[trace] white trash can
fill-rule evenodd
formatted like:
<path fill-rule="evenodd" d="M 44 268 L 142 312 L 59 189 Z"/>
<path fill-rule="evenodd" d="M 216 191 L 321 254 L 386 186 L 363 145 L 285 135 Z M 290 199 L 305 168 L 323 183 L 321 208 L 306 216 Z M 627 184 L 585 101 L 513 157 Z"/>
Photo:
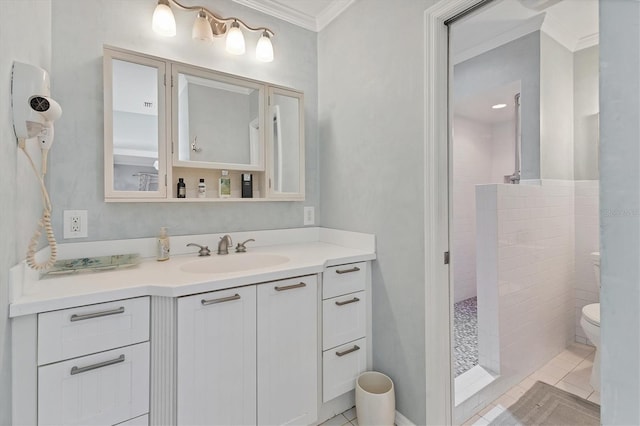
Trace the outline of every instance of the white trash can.
<path fill-rule="evenodd" d="M 393 426 L 395 421 L 395 394 L 393 381 L 387 376 L 379 372 L 369 371 L 361 374 L 356 381 L 356 412 L 359 425 L 366 426 Z"/>

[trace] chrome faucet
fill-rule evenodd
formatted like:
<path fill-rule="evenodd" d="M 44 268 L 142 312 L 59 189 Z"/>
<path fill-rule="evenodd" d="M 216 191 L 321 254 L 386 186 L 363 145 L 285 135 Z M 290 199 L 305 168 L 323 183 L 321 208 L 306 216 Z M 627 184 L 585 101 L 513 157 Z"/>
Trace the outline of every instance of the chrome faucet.
<path fill-rule="evenodd" d="M 236 250 L 237 253 L 243 253 L 247 251 L 245 244 L 249 242 L 253 242 L 256 240 L 252 239 L 249 239 L 241 243 L 238 243 L 235 250 Z"/>
<path fill-rule="evenodd" d="M 210 248 L 209 250 L 208 246 L 202 246 L 198 244 L 194 243 L 190 243 L 186 245 L 188 246 L 186 247 L 193 246 L 199 247 L 199 256 L 209 256 L 210 254 Z"/>
<path fill-rule="evenodd" d="M 228 254 L 228 250 L 230 246 L 234 246 L 231 238 L 228 234 L 220 238 L 220 242 L 218 244 L 218 249 L 217 254 L 220 255 L 224 255 Z"/>

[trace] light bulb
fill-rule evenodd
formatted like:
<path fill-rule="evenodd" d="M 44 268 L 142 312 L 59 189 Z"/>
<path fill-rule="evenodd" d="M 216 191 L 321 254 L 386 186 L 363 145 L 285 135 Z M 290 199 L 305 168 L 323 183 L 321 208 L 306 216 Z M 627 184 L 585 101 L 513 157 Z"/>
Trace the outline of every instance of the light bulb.
<path fill-rule="evenodd" d="M 269 35 L 267 31 L 264 31 L 258 41 L 256 48 L 256 56 L 257 60 L 264 62 L 273 62 L 274 56 L 273 47 Z"/>
<path fill-rule="evenodd" d="M 237 21 L 234 21 L 231 26 L 227 34 L 226 41 L 226 50 L 230 53 L 236 55 L 240 55 L 245 53 L 245 42 L 243 34 L 241 30 Z"/>
<path fill-rule="evenodd" d="M 167 37 L 172 37 L 176 35 L 176 24 L 174 16 L 167 0 L 159 0 L 153 15 L 152 24 L 152 29 L 159 35 Z"/>
<path fill-rule="evenodd" d="M 198 40 L 209 41 L 213 41 L 213 31 L 206 14 L 204 11 L 200 11 L 195 19 L 192 31 L 192 38 Z"/>

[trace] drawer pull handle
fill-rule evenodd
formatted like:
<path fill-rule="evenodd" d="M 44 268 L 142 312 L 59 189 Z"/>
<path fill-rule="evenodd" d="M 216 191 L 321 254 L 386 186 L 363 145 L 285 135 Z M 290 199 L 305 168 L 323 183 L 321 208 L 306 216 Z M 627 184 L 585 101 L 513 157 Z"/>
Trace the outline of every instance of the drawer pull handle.
<path fill-rule="evenodd" d="M 359 302 L 360 300 L 359 298 L 355 297 L 354 298 L 346 301 L 336 301 L 335 303 L 337 306 L 341 306 L 353 303 Z"/>
<path fill-rule="evenodd" d="M 124 362 L 125 360 L 125 355 L 123 354 L 118 357 L 118 358 L 111 360 L 106 361 L 83 367 L 73 366 L 69 374 L 74 375 L 78 374 L 97 369 L 108 366 Z"/>
<path fill-rule="evenodd" d="M 216 304 L 241 299 L 241 297 L 239 294 L 235 294 L 235 295 L 227 297 L 215 299 L 206 300 L 204 299 L 201 300 L 201 304 L 207 306 L 205 305 L 209 305 Z"/>
<path fill-rule="evenodd" d="M 360 348 L 359 346 L 355 345 L 352 348 L 345 350 L 341 352 L 340 351 L 336 351 L 336 355 L 339 357 L 341 357 L 348 354 L 359 350 Z"/>
<path fill-rule="evenodd" d="M 299 282 L 301 283 L 285 286 L 276 286 L 275 289 L 277 291 L 284 291 L 299 288 L 306 287 L 306 284 L 303 282 Z"/>
<path fill-rule="evenodd" d="M 79 314 L 74 314 L 70 317 L 70 321 L 72 322 L 91 319 L 101 317 L 118 314 L 125 313 L 125 307 L 120 307 L 115 309 L 85 314 L 77 315 Z"/>
<path fill-rule="evenodd" d="M 334 271 L 338 274 L 343 274 L 348 273 L 361 271 L 359 267 L 352 267 L 354 268 L 339 270 L 341 269 L 337 269 Z"/>

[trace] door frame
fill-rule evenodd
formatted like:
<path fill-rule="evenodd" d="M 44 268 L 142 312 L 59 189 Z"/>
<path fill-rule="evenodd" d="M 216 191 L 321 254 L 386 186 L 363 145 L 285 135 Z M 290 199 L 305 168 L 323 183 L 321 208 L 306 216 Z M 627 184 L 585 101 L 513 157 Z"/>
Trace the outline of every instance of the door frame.
<path fill-rule="evenodd" d="M 441 425 L 452 424 L 454 408 L 452 362 L 452 293 L 449 265 L 444 264 L 443 256 L 449 249 L 449 148 L 450 144 L 449 119 L 449 92 L 448 29 L 444 22 L 477 5 L 485 0 L 442 0 L 424 11 L 424 109 L 425 113 L 424 130 L 424 195 L 425 281 L 425 301 L 426 425 Z"/>

